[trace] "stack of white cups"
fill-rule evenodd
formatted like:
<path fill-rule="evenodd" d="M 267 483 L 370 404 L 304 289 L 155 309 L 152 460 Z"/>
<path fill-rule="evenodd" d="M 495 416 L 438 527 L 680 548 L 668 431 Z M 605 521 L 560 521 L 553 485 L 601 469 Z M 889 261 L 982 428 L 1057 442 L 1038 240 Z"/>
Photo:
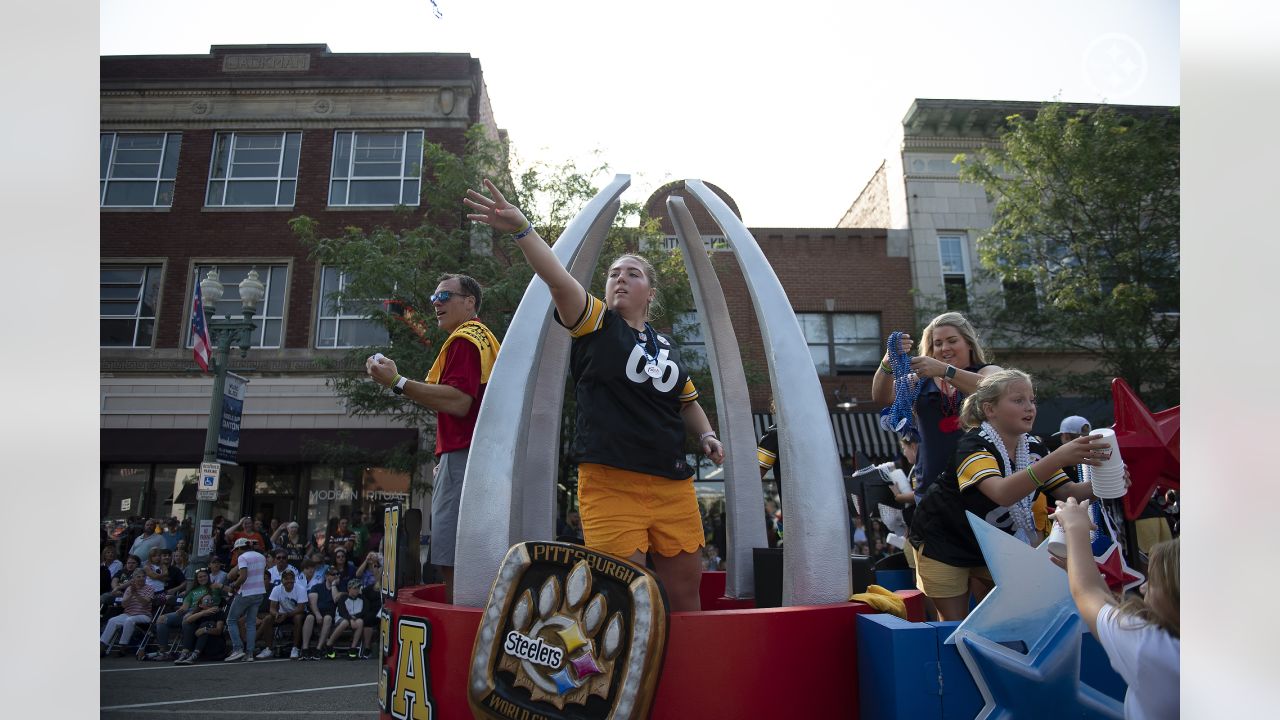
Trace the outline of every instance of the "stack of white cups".
<path fill-rule="evenodd" d="M 1124 465 L 1116 439 L 1114 430 L 1107 428 L 1092 430 L 1092 435 L 1100 435 L 1102 441 L 1109 444 L 1109 456 L 1098 466 L 1084 465 L 1085 479 L 1091 480 L 1094 496 L 1103 499 L 1116 499 L 1124 496 L 1126 492 L 1124 477 Z"/>

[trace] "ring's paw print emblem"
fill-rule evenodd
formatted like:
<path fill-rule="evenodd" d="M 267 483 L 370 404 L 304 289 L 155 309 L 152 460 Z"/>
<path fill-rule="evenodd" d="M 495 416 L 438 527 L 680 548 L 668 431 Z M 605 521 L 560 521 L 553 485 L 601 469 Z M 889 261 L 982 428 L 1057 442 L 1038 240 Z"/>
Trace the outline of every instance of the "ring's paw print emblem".
<path fill-rule="evenodd" d="M 622 618 L 616 611 L 606 624 L 608 609 L 605 595 L 597 593 L 592 597 L 591 569 L 585 560 L 579 560 L 566 578 L 563 593 L 557 576 L 548 577 L 539 590 L 536 602 L 528 589 L 522 593 L 511 615 L 499 668 L 515 675 L 515 685 L 529 690 L 534 701 L 545 700 L 562 710 L 566 703 L 583 704 L 590 694 L 607 699 L 614 664 L 622 643 Z"/>

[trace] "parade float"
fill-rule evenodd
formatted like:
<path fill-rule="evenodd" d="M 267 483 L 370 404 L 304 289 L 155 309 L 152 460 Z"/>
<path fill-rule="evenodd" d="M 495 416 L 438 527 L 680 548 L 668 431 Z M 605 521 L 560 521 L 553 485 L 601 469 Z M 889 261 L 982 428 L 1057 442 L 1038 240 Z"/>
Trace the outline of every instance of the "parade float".
<path fill-rule="evenodd" d="M 461 499 L 453 602 L 446 601 L 445 586 L 415 584 L 420 511 L 395 505 L 386 509 L 378 698 L 382 718 L 507 718 L 512 720 L 614 718 L 880 718 L 1063 717 L 1121 717 L 1125 687 L 1075 613 L 1064 573 L 1049 562 L 1047 542 L 1035 549 L 970 518 L 997 586 L 963 623 L 924 623 L 922 595 L 900 582 L 890 602 L 897 614 L 885 613 L 852 582 L 846 489 L 821 387 L 792 307 L 754 238 L 724 202 L 698 179 L 684 185 L 719 224 L 743 272 L 762 333 L 778 415 L 780 453 L 799 482 L 789 485 L 779 607 L 756 607 L 753 549 L 766 546 L 746 380 L 722 290 L 705 252 L 683 252 L 707 349 L 725 455 L 727 571 L 703 574 L 700 612 L 668 612 L 657 577 L 641 566 L 576 545 L 553 542 L 561 409 L 570 338 L 553 330 L 551 293 L 535 276 L 516 310 L 479 412 Z M 1126 495 L 1099 503 L 1123 527 L 1136 518 L 1157 486 L 1178 488 L 1178 408 L 1152 415 L 1123 381 L 1115 381 L 1115 437 L 1134 480 Z M 571 222 L 552 249 L 578 281 L 586 285 L 630 177 L 619 174 Z M 669 197 L 666 205 L 683 249 L 703 247 L 684 198 Z M 1100 566 L 1122 589 L 1137 577 L 1124 561 L 1119 530 L 1094 546 L 1112 544 Z"/>

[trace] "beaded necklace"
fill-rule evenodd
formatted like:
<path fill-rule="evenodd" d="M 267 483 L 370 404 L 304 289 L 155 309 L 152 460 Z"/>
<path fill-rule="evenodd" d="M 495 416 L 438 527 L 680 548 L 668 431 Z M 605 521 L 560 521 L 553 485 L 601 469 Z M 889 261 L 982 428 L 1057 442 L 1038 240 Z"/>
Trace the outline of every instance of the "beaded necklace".
<path fill-rule="evenodd" d="M 881 427 L 888 432 L 898 432 L 915 431 L 912 419 L 914 405 L 925 384 L 918 380 L 913 385 L 911 379 L 910 359 L 901 349 L 901 339 L 904 334 L 900 330 L 890 334 L 886 342 L 886 352 L 893 375 L 894 391 L 894 401 L 889 407 L 881 411 L 880 418 Z"/>
<path fill-rule="evenodd" d="M 1006 447 L 1002 438 L 989 422 L 984 421 L 981 426 L 980 435 L 994 446 L 1000 454 L 1007 477 L 1030 466 L 1029 440 L 1025 433 L 1020 436 L 1014 460 L 1011 464 Z M 1034 491 L 1008 507 L 1018 529 L 1017 537 L 1029 545 L 1034 543 L 1036 535 L 1032 506 Z"/>
<path fill-rule="evenodd" d="M 658 345 L 655 332 L 650 324 L 646 322 L 644 331 L 637 331 L 637 344 L 641 349 L 646 361 L 645 372 L 648 376 L 656 378 L 662 375 L 662 370 L 658 363 L 657 357 L 659 353 Z M 649 351 L 652 345 L 652 352 Z"/>
<path fill-rule="evenodd" d="M 942 415 L 938 423 L 939 429 L 945 433 L 951 433 L 959 429 L 959 410 L 961 398 L 960 390 L 943 378 L 939 378 L 940 407 Z"/>

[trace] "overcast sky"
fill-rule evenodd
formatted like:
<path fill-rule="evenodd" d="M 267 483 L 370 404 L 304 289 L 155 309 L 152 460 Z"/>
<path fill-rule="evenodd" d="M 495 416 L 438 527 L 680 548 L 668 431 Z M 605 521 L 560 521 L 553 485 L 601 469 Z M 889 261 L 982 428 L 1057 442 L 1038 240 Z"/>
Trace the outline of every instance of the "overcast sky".
<path fill-rule="evenodd" d="M 508 130 L 519 161 L 586 161 L 595 149 L 614 171 L 633 174 L 628 199 L 641 200 L 665 181 L 694 176 L 717 184 L 735 198 L 748 225 L 768 227 L 833 227 L 888 151 L 893 131 L 915 97 L 1179 105 L 1178 4 L 1169 0 L 1083 0 L 1049 3 L 1014 0 L 843 2 L 607 1 L 435 0 L 442 17 L 435 17 L 431 0 L 223 0 L 215 4 L 165 0 L 102 0 L 101 54 L 205 53 L 214 44 L 326 43 L 333 52 L 462 52 L 480 59 L 499 126 Z"/>

